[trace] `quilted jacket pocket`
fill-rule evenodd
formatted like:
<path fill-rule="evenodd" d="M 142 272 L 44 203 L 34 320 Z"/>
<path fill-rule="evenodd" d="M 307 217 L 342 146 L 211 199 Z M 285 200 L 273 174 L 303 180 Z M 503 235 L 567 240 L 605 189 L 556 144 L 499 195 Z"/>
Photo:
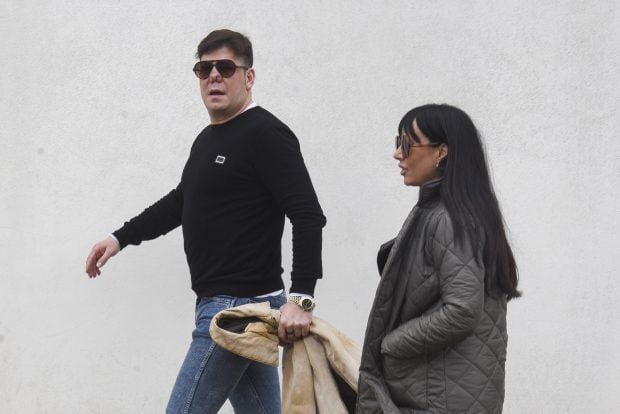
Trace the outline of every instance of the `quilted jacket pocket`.
<path fill-rule="evenodd" d="M 384 376 L 386 382 L 393 401 L 400 407 L 405 407 L 415 409 L 428 409 L 428 403 L 426 394 L 427 384 L 427 373 L 428 367 L 423 358 L 399 359 L 383 354 L 382 357 Z"/>

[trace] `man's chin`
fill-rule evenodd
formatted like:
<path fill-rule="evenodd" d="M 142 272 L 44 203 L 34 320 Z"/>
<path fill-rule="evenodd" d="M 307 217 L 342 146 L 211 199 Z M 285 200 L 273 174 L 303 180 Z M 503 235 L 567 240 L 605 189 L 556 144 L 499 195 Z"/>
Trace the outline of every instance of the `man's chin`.
<path fill-rule="evenodd" d="M 228 105 L 227 101 L 221 98 L 219 99 L 207 99 L 206 104 L 207 109 L 210 111 L 218 111 L 225 110 L 228 106 Z"/>

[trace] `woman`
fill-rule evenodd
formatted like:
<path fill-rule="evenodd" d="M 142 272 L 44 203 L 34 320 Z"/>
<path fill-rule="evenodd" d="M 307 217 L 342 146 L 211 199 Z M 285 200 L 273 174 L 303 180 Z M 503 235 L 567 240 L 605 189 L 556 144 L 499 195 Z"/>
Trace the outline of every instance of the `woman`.
<path fill-rule="evenodd" d="M 396 238 L 381 247 L 378 258 L 381 277 L 367 326 L 360 369 L 357 413 L 501 413 L 504 396 L 504 371 L 507 341 L 506 320 L 506 302 L 520 295 L 515 261 L 505 233 L 502 216 L 490 180 L 484 152 L 476 129 L 469 116 L 459 109 L 448 105 L 427 105 L 410 110 L 399 123 L 395 155 L 406 185 L 420 187 L 419 199 Z"/>

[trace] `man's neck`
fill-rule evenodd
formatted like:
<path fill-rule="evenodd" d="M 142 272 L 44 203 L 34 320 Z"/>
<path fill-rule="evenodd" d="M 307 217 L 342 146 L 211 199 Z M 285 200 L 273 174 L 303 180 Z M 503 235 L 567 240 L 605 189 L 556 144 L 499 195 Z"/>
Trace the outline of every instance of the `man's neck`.
<path fill-rule="evenodd" d="M 253 101 L 251 95 L 250 95 L 242 107 L 236 112 L 230 116 L 226 116 L 221 118 L 214 117 L 210 115 L 210 125 L 216 125 L 225 123 L 233 119 L 251 107 L 256 106 Z"/>

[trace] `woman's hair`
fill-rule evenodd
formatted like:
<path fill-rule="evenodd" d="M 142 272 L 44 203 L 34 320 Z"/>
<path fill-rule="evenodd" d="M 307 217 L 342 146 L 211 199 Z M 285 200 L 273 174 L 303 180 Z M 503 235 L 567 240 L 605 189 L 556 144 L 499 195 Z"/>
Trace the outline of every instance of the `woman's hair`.
<path fill-rule="evenodd" d="M 440 196 L 446 207 L 453 223 L 456 243 L 462 243 L 465 236 L 470 237 L 473 247 L 483 245 L 482 260 L 485 267 L 485 287 L 488 294 L 495 297 L 505 294 L 508 301 L 522 295 L 517 289 L 518 281 L 517 268 L 511 248 L 507 240 L 503 218 L 490 180 L 486 158 L 478 132 L 469 116 L 458 108 L 444 104 L 430 104 L 412 109 L 403 116 L 398 128 L 399 133 L 406 132 L 415 142 L 420 142 L 413 129 L 413 121 L 416 120 L 419 130 L 433 142 L 445 143 L 448 147 L 448 154 L 440 162 L 439 167 L 443 177 L 440 189 Z"/>

